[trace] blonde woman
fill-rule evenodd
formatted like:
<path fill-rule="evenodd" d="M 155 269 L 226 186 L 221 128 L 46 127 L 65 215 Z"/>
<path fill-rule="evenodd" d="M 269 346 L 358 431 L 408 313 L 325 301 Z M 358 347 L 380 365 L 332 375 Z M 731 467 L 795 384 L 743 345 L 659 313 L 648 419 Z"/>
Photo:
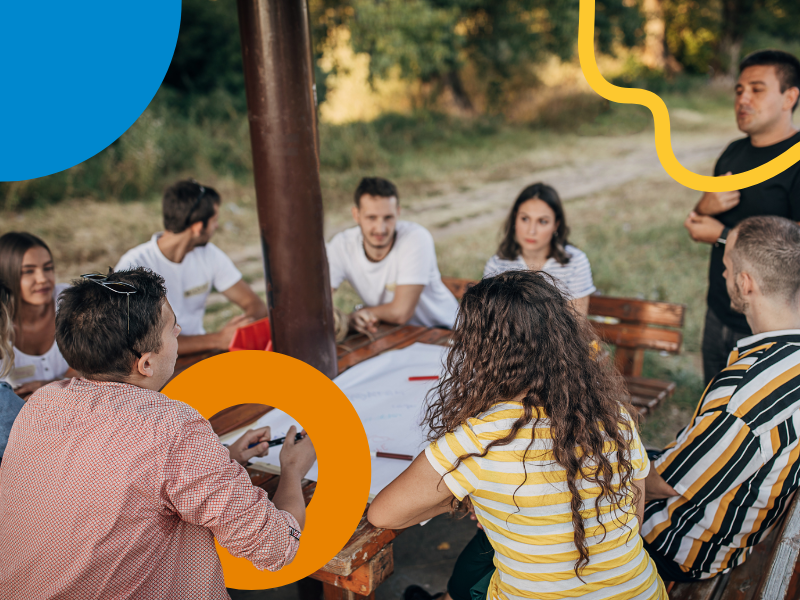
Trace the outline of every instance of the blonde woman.
<path fill-rule="evenodd" d="M 11 291 L 14 302 L 12 307 L 14 335 L 14 366 L 5 379 L 20 397 L 26 397 L 48 383 L 77 375 L 66 363 L 55 341 L 56 298 L 68 285 L 56 283 L 54 262 L 50 250 L 44 241 L 34 235 L 24 232 L 9 232 L 0 237 L 0 277 Z"/>
<path fill-rule="evenodd" d="M 0 279 L 0 361 L 0 379 L 5 378 L 14 366 L 14 353 L 12 340 L 13 328 L 12 312 L 13 306 L 11 293 L 8 287 Z M 0 380 L 0 465 L 7 444 L 11 428 L 17 415 L 24 404 L 23 400 L 16 394 L 8 383 Z"/>

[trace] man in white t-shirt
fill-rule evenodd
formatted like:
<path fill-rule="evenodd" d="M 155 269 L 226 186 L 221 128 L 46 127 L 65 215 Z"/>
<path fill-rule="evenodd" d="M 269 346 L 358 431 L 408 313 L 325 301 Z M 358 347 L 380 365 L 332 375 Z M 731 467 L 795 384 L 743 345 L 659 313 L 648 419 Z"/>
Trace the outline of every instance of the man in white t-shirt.
<path fill-rule="evenodd" d="M 215 349 L 227 350 L 237 328 L 267 316 L 267 307 L 242 278 L 241 274 L 227 255 L 210 242 L 218 225 L 221 198 L 213 188 L 203 186 L 192 180 L 178 182 L 165 191 L 162 204 L 165 232 L 155 233 L 149 241 L 130 250 L 121 257 L 115 270 L 128 269 L 139 266 L 147 267 L 165 278 L 168 300 L 183 331 L 179 337 L 179 355 Z M 203 322 L 206 299 L 213 287 L 241 308 L 245 314 L 233 318 L 218 332 L 206 333 Z"/>
<path fill-rule="evenodd" d="M 352 215 L 358 226 L 337 234 L 327 245 L 331 284 L 334 291 L 345 279 L 353 286 L 366 307 L 359 306 L 349 317 L 350 326 L 361 332 L 375 332 L 379 321 L 398 324 L 408 323 L 428 327 L 453 327 L 459 303 L 442 282 L 438 268 L 433 239 L 430 233 L 421 225 L 397 220 L 400 212 L 396 186 L 383 178 L 363 178 L 355 193 L 355 205 L 352 209 Z"/>

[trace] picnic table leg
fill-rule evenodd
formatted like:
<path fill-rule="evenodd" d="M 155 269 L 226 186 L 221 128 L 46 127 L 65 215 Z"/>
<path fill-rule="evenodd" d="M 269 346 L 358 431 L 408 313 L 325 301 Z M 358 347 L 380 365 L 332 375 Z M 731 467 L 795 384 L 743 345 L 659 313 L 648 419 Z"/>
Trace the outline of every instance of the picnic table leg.
<path fill-rule="evenodd" d="M 323 596 L 324 600 L 375 600 L 375 591 L 366 596 L 363 596 L 349 590 L 337 587 L 334 584 L 323 584 Z"/>
<path fill-rule="evenodd" d="M 323 600 L 374 600 L 376 588 L 393 572 L 393 545 L 389 543 L 367 562 L 346 576 L 336 575 L 322 571 L 316 572 L 312 577 L 323 582 Z"/>

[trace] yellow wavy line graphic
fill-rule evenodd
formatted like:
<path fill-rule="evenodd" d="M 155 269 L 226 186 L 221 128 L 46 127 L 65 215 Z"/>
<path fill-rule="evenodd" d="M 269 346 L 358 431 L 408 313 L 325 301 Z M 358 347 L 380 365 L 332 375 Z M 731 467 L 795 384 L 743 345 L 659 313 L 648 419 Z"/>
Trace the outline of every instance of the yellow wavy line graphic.
<path fill-rule="evenodd" d="M 582 70 L 592 89 L 601 96 L 610 101 L 625 104 L 637 104 L 647 107 L 653 115 L 655 132 L 655 145 L 660 162 L 668 174 L 680 184 L 698 191 L 721 192 L 743 189 L 758 184 L 779 174 L 800 160 L 800 143 L 796 144 L 779 156 L 765 164 L 746 172 L 724 177 L 716 177 L 699 175 L 683 167 L 675 156 L 671 143 L 669 114 L 666 105 L 659 96 L 647 90 L 618 87 L 608 82 L 601 74 L 596 62 L 594 42 L 595 27 L 595 0 L 580 0 L 579 27 L 579 57 Z"/>

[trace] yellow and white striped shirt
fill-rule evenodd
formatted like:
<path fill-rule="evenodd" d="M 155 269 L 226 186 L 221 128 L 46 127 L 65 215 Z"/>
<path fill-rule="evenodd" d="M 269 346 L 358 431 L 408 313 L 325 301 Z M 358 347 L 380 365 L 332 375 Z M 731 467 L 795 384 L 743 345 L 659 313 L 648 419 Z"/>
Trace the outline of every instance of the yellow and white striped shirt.
<path fill-rule="evenodd" d="M 587 600 L 618 598 L 646 600 L 667 600 L 666 591 L 653 563 L 643 548 L 631 498 L 625 506 L 629 512 L 613 511 L 606 500 L 600 503 L 600 520 L 596 517 L 594 503 L 601 490 L 585 480 L 575 481 L 583 499 L 582 513 L 591 562 L 580 572 L 583 582 L 575 575 L 574 566 L 579 555 L 574 543 L 574 531 L 565 471 L 555 462 L 551 447 L 549 423 L 545 417 L 538 422 L 534 442 L 523 464 L 522 457 L 532 437 L 532 423 L 520 429 L 515 440 L 504 446 L 495 446 L 483 457 L 468 457 L 451 473 L 458 457 L 483 450 L 491 441 L 506 436 L 523 410 L 520 402 L 510 401 L 497 404 L 432 444 L 426 450 L 427 458 L 459 501 L 469 494 L 477 515 L 495 551 L 495 571 L 489 587 L 488 598 L 501 600 L 581 598 Z M 635 479 L 643 479 L 649 470 L 649 462 L 635 430 L 631 440 L 631 456 Z M 609 447 L 609 458 L 616 469 L 616 451 Z"/>

